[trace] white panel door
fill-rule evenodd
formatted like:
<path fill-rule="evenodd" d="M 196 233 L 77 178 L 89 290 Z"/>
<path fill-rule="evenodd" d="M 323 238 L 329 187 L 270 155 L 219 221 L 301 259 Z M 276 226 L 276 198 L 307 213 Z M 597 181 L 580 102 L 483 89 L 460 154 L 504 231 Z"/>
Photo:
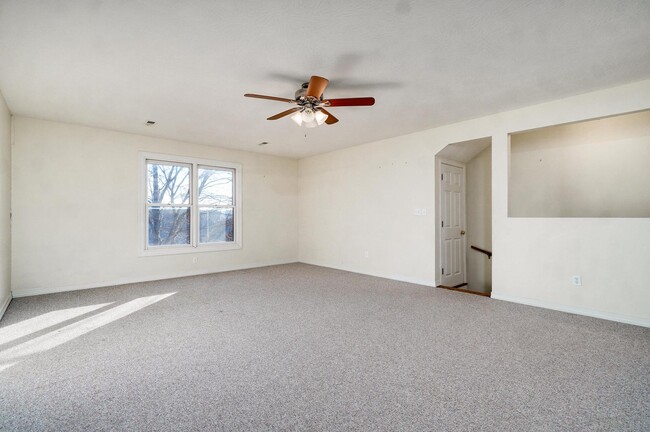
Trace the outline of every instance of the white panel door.
<path fill-rule="evenodd" d="M 452 287 L 465 283 L 465 244 L 464 240 L 465 214 L 465 173 L 463 168 L 445 163 L 441 163 L 441 185 L 440 189 L 441 229 L 441 284 Z"/>

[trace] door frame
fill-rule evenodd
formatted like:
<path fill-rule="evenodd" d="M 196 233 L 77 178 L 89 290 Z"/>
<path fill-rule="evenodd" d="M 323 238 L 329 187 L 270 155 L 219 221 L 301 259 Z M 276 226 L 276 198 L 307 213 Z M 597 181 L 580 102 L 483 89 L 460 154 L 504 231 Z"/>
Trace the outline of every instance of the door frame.
<path fill-rule="evenodd" d="M 462 184 L 461 205 L 464 213 L 462 216 L 465 226 L 467 222 L 466 207 L 466 164 L 462 162 L 435 156 L 435 167 L 434 171 L 435 175 L 435 204 L 436 208 L 435 217 L 435 233 L 436 239 L 435 243 L 436 269 L 435 280 L 436 286 L 440 285 L 442 281 L 442 236 L 441 223 L 442 219 L 441 190 L 441 186 L 442 164 L 450 165 L 462 169 Z M 463 269 L 463 283 L 467 283 L 467 261 L 466 257 L 467 251 L 466 236 L 461 236 Z"/>

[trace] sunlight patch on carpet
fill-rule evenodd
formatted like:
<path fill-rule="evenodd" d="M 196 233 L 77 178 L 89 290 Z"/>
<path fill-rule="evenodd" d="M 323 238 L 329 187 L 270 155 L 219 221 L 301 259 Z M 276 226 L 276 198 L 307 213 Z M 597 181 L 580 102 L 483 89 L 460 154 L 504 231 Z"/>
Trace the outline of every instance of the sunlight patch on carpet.
<path fill-rule="evenodd" d="M 30 340 L 0 352 L 0 371 L 4 370 L 16 364 L 17 361 L 28 356 L 49 350 L 110 323 L 127 316 L 144 308 L 160 301 L 176 293 L 176 292 L 164 294 L 144 297 L 135 299 L 102 312 Z M 111 303 L 101 305 L 94 305 L 96 310 L 97 309 Z"/>
<path fill-rule="evenodd" d="M 112 303 L 107 303 L 64 309 L 50 312 L 16 323 L 0 329 L 0 345 L 4 344 L 63 322 L 112 304 Z"/>

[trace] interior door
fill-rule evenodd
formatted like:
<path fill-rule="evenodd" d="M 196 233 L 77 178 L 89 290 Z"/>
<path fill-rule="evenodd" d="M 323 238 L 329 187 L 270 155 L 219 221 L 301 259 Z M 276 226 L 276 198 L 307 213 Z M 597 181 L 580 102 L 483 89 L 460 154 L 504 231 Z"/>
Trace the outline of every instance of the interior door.
<path fill-rule="evenodd" d="M 465 253 L 464 229 L 465 225 L 465 171 L 463 166 L 457 166 L 442 162 L 441 167 L 440 207 L 441 211 L 441 284 L 450 287 L 461 285 L 466 282 L 465 269 L 466 264 Z"/>

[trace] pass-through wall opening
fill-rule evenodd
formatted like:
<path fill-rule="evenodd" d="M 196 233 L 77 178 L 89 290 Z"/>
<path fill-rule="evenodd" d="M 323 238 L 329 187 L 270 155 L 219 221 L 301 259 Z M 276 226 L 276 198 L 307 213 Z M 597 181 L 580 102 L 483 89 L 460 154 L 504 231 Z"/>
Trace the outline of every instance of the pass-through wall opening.
<path fill-rule="evenodd" d="M 557 125 L 510 135 L 509 217 L 551 217 L 560 218 L 575 217 L 598 218 L 650 218 L 650 110 L 611 117 L 562 125 Z"/>

